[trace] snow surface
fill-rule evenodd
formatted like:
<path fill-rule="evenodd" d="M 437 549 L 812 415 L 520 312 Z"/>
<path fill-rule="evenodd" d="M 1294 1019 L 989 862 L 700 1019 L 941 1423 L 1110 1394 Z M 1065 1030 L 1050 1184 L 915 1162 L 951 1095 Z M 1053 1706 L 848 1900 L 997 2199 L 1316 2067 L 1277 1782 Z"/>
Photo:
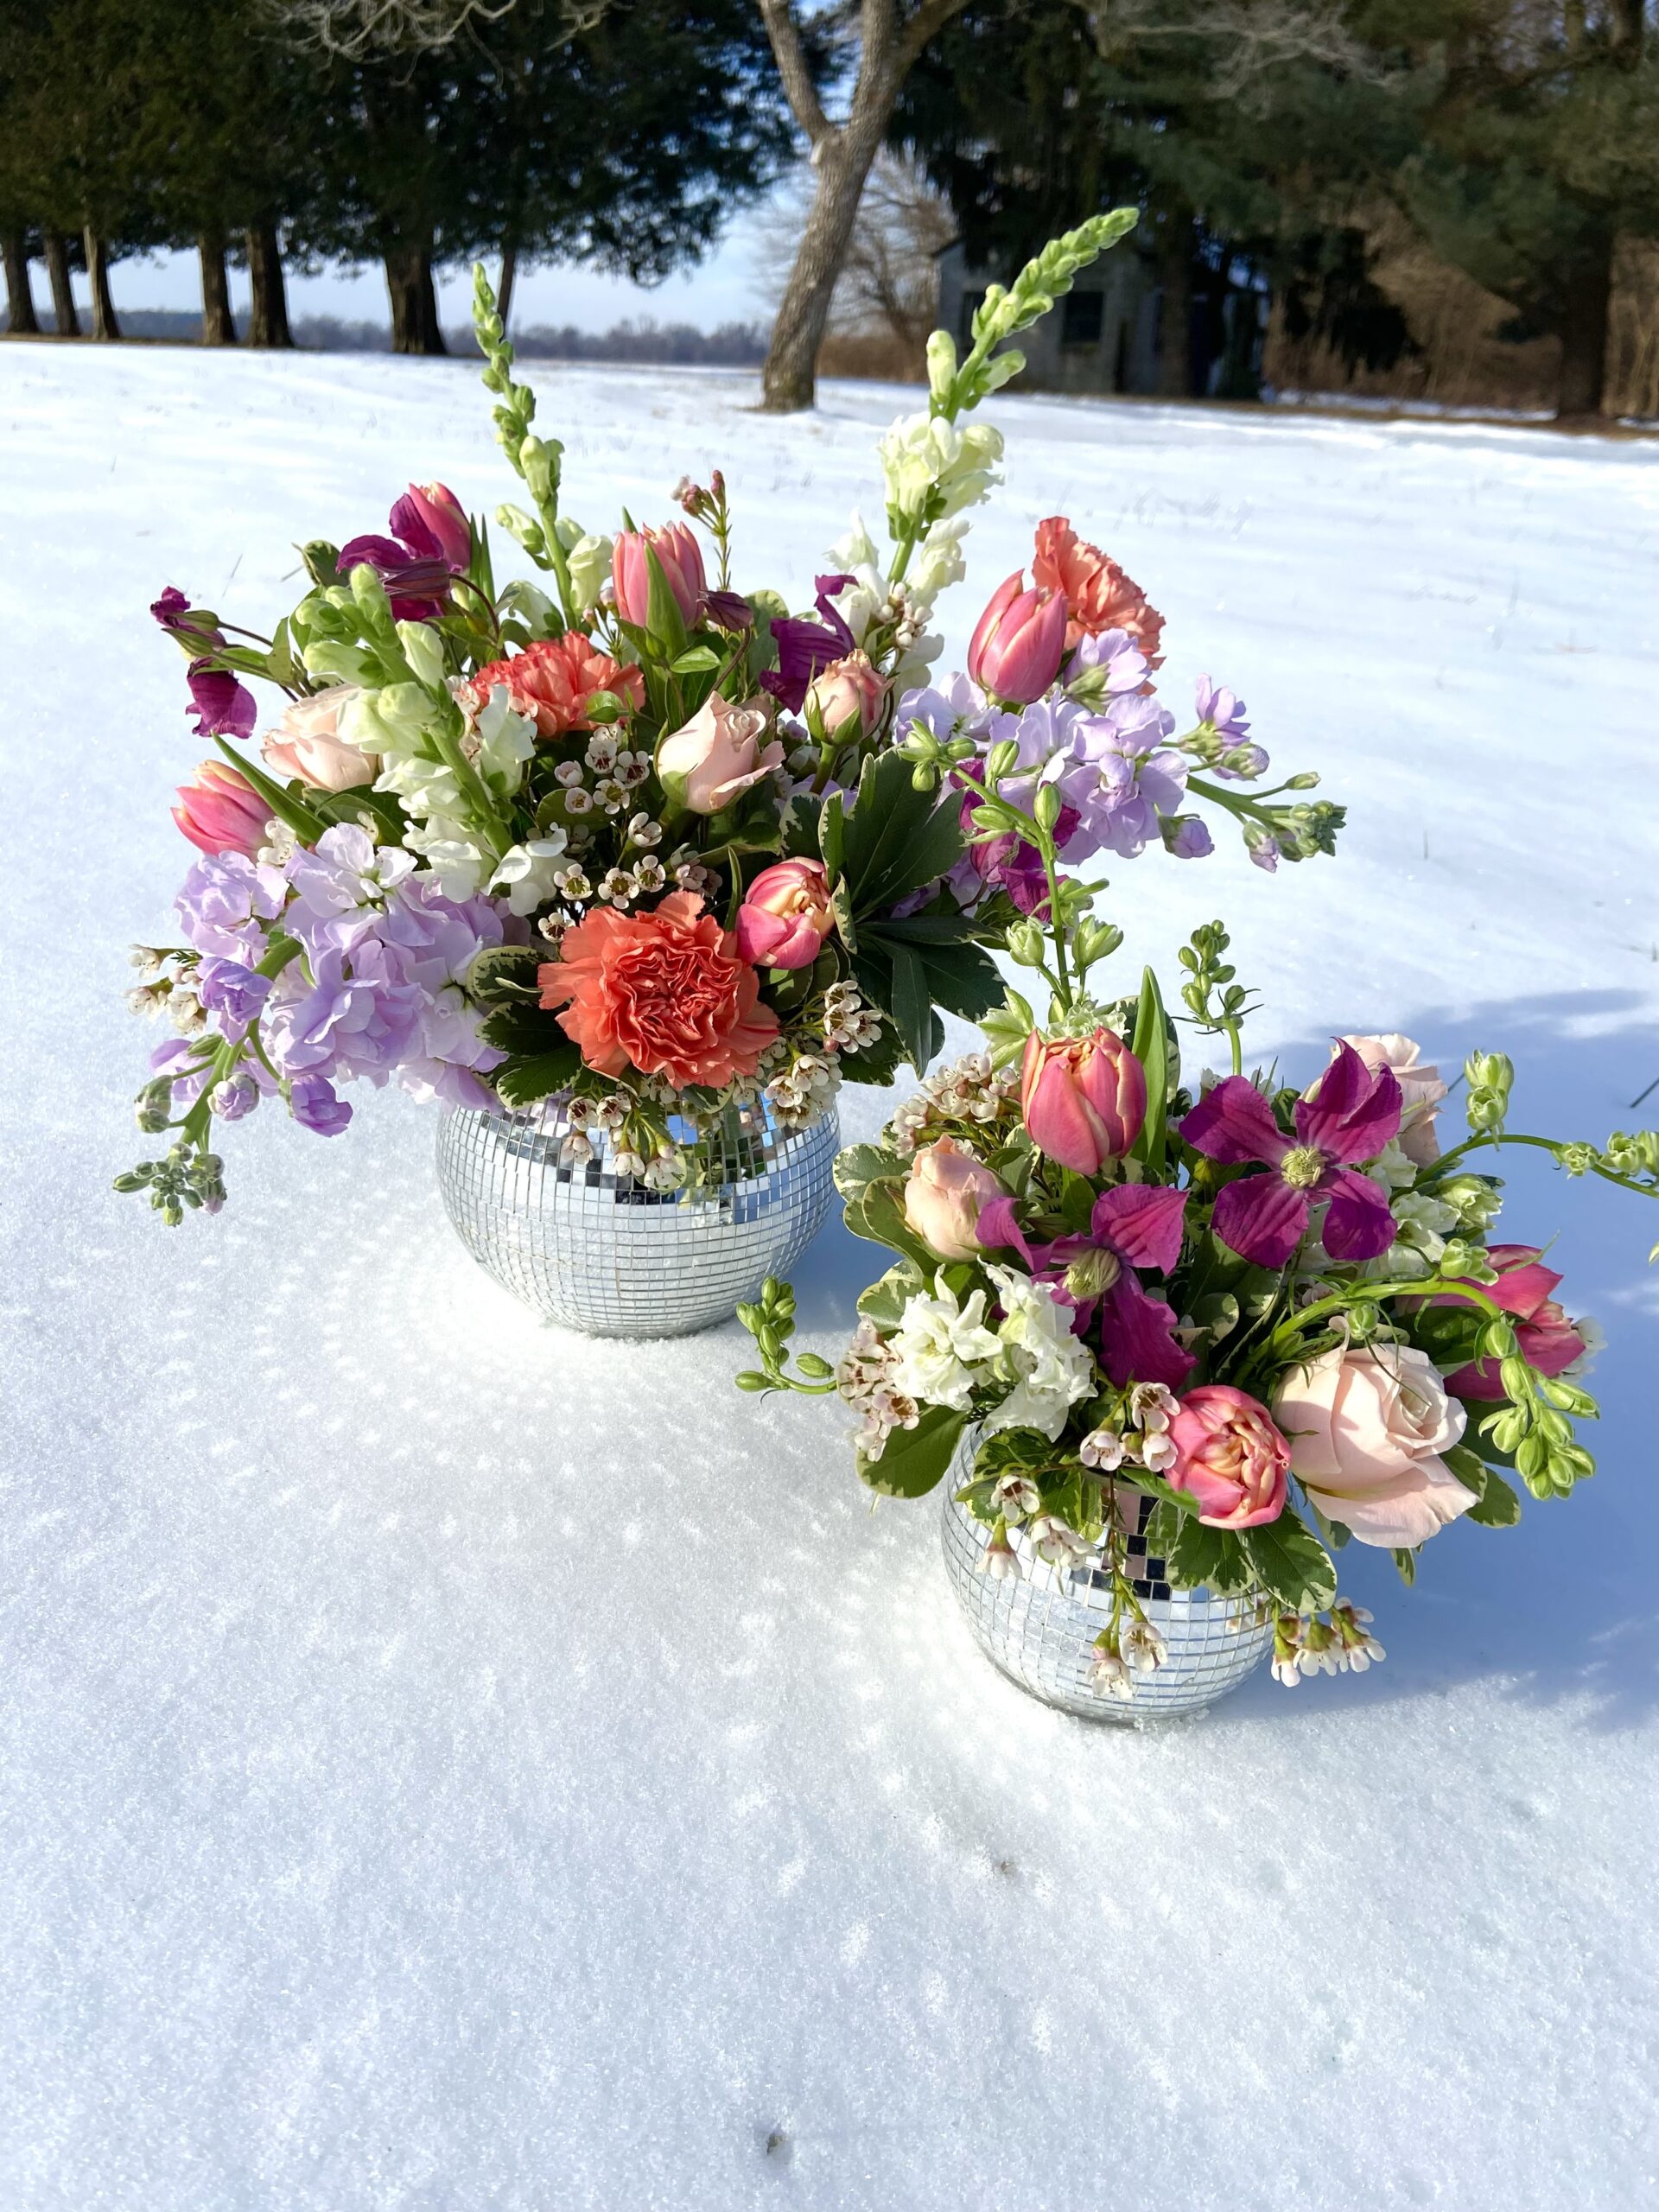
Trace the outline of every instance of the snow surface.
<path fill-rule="evenodd" d="M 546 1331 L 471 1266 L 440 1214 L 425 1113 L 372 1094 L 347 1139 L 323 1143 L 262 1114 L 226 1144 L 231 1209 L 171 1235 L 108 1182 L 145 1148 L 129 1120 L 149 1032 L 121 1010 L 128 941 L 162 932 L 186 857 L 165 801 L 200 752 L 181 720 L 181 664 L 143 609 L 169 581 L 257 627 L 297 591 L 289 541 L 375 527 L 406 478 L 440 475 L 480 508 L 510 493 L 480 389 L 463 365 L 19 346 L 0 349 L 0 526 L 11 678 L 3 715 L 4 1338 L 0 2201 L 6 2212 L 859 2207 L 895 2212 L 1635 2208 L 1659 2202 L 1654 2115 L 1659 1709 L 1651 1415 L 1658 1213 L 1516 1157 L 1508 1232 L 1556 1243 L 1573 1302 L 1609 1326 L 1599 1479 L 1504 1535 L 1459 1525 L 1433 1545 L 1409 1598 L 1380 1555 L 1343 1558 L 1390 1652 L 1370 1675 L 1282 1692 L 1264 1677 L 1192 1726 L 1112 1732 L 1046 1712 L 988 1669 L 951 1608 L 931 1506 L 868 1508 L 835 1408 L 736 1397 L 737 1329 L 645 1350 Z M 1108 904 L 1129 931 L 1125 976 L 1221 911 L 1268 1007 L 1252 1042 L 1311 1075 L 1333 1029 L 1403 1027 L 1456 1063 L 1473 1044 L 1515 1051 L 1528 1123 L 1601 1138 L 1659 1070 L 1653 751 L 1659 448 L 1506 429 L 1024 400 L 996 409 L 1012 439 L 1007 493 L 975 525 L 975 582 L 953 600 L 953 645 L 1045 513 L 1066 508 L 1166 609 L 1172 690 L 1204 669 L 1239 689 L 1281 767 L 1318 765 L 1355 817 L 1339 858 L 1262 878 L 1240 855 L 1122 868 Z M 544 368 L 538 380 L 578 513 L 660 515 L 679 473 L 724 465 L 741 518 L 741 574 L 797 596 L 855 500 L 876 519 L 872 438 L 906 394 L 832 385 L 810 419 L 767 421 L 736 376 Z M 872 1255 L 832 1226 L 799 1279 L 808 1342 L 833 1351 Z M 849 1133 L 872 1130 L 884 1102 L 853 1094 Z"/>

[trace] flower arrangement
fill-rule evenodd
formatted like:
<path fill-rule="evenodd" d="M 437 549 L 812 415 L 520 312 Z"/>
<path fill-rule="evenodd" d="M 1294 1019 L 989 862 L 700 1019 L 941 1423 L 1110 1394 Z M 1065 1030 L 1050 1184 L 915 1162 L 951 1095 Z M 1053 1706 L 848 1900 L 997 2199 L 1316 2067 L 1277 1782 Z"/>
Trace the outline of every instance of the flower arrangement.
<path fill-rule="evenodd" d="M 1187 859 L 1211 849 L 1194 797 L 1235 815 L 1262 865 L 1329 849 L 1341 810 L 1249 794 L 1267 767 L 1233 696 L 1199 681 L 1197 723 L 1182 737 L 1154 692 L 1161 619 L 1131 580 L 1057 518 L 1039 528 L 1032 569 L 1001 587 L 976 632 L 968 676 L 925 688 L 941 640 L 928 629 L 938 595 L 963 575 L 967 512 L 995 482 L 1000 434 L 965 419 L 1021 365 L 1008 343 L 1135 219 L 1120 210 L 1056 241 L 981 307 L 965 359 L 942 332 L 931 342 L 928 410 L 894 425 L 880 448 L 891 550 L 885 561 L 857 517 L 802 616 L 769 588 L 734 588 L 735 518 L 721 474 L 677 487 L 679 519 L 599 535 L 563 511 L 559 444 L 541 437 L 481 270 L 474 315 L 499 442 L 532 502 L 496 513 L 542 578 L 498 582 L 490 533 L 442 483 L 410 486 L 385 532 L 302 548 L 310 588 L 267 639 L 236 628 L 169 587 L 151 611 L 188 657 L 189 713 L 218 752 L 179 792 L 174 819 L 200 854 L 176 899 L 183 943 L 138 949 L 135 1007 L 172 1020 L 137 1105 L 141 1128 L 175 1134 L 170 1152 L 118 1179 L 172 1223 L 225 1197 L 213 1129 L 272 1100 L 323 1136 L 352 1118 L 340 1089 L 358 1078 L 478 1109 L 562 1107 L 567 1166 L 608 1144 L 615 1172 L 667 1192 L 715 1174 L 723 1117 L 762 1109 L 786 1131 L 808 1127 L 845 1080 L 888 1083 L 902 1057 L 924 1072 L 944 1040 L 938 1008 L 977 1019 L 1002 995 L 991 952 L 1022 940 L 1055 899 L 1071 925 L 1086 888 L 1058 882 L 1020 826 L 1020 795 L 1042 778 L 1065 858 L 1162 846 Z M 284 703 L 251 754 L 260 712 L 249 680 L 272 685 Z"/>
<path fill-rule="evenodd" d="M 925 772 L 965 783 L 960 895 L 996 880 L 1027 918 L 1005 932 L 1007 951 L 1048 987 L 1046 1020 L 1015 990 L 983 1021 L 988 1047 L 936 1072 L 894 1115 L 879 1142 L 843 1151 L 836 1168 L 849 1227 L 896 1256 L 859 1300 L 859 1329 L 837 1367 L 810 1353 L 791 1365 L 793 1295 L 778 1282 L 739 1313 L 760 1355 L 740 1387 L 839 1395 L 857 1413 L 857 1471 L 878 1494 L 920 1497 L 971 1446 L 971 1477 L 955 1496 L 989 1532 L 982 1562 L 993 1577 L 1083 1564 L 1112 1592 L 1093 1660 L 1096 1689 L 1125 1700 L 1167 1655 L 1128 1547 L 1141 1534 L 1175 1587 L 1252 1601 L 1243 1618 L 1273 1623 L 1274 1674 L 1286 1684 L 1382 1658 L 1365 1611 L 1339 1597 L 1334 1555 L 1351 1541 L 1389 1549 L 1408 1585 L 1422 1544 L 1456 1518 L 1497 1529 L 1520 1518 L 1518 1484 L 1539 1499 L 1567 1495 L 1594 1466 L 1575 1427 L 1598 1411 L 1582 1381 L 1595 1332 L 1555 1300 L 1560 1279 L 1535 1246 L 1495 1240 L 1503 1190 L 1490 1156 L 1505 1144 L 1543 1147 L 1566 1171 L 1659 1196 L 1659 1133 L 1612 1135 L 1603 1147 L 1508 1131 L 1510 1060 L 1479 1052 L 1465 1065 L 1467 1134 L 1442 1151 L 1437 1124 L 1450 1088 L 1403 1035 L 1338 1037 L 1328 1065 L 1302 1093 L 1243 1065 L 1241 1027 L 1251 1007 L 1219 922 L 1198 928 L 1180 952 L 1182 1014 L 1173 1020 L 1152 971 L 1129 999 L 1098 995 L 1094 972 L 1121 940 L 1065 862 L 1148 842 L 1192 849 L 1178 785 L 1230 802 L 1262 865 L 1327 847 L 1333 815 L 1208 788 L 1187 765 L 1205 748 L 1220 779 L 1260 772 L 1235 700 L 1200 683 L 1200 730 L 1168 752 L 1148 683 L 1158 623 L 1128 583 L 1061 524 L 1043 525 L 1037 573 L 1057 577 L 1053 601 L 1010 579 L 985 609 L 963 676 L 900 702 L 899 747 Z M 1180 1026 L 1228 1045 L 1229 1072 L 1184 1074 Z M 1106 711 L 1077 713 L 1078 690 L 1099 684 Z M 1058 652 L 1060 693 L 1045 688 Z"/>

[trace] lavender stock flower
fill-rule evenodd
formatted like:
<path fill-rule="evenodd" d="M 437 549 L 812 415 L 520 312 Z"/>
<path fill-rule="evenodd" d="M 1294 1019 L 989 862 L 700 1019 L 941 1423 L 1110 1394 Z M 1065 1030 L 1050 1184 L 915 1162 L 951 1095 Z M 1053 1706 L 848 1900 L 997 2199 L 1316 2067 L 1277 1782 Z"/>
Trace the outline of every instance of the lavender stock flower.
<path fill-rule="evenodd" d="M 242 1029 L 258 1015 L 270 990 L 270 980 L 238 961 L 219 957 L 203 958 L 195 969 L 195 986 L 204 1008 Z"/>
<path fill-rule="evenodd" d="M 303 1127 L 325 1137 L 343 1132 L 353 1113 L 350 1104 L 339 1099 L 331 1083 L 322 1076 L 312 1075 L 298 1078 L 289 1085 L 289 1101 L 293 1118 Z"/>

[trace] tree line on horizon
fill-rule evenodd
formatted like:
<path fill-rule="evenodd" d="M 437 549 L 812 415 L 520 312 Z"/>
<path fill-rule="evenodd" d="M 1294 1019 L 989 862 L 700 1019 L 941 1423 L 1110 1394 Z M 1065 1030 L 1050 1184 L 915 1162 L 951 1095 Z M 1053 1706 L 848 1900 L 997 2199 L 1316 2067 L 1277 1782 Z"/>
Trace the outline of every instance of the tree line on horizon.
<path fill-rule="evenodd" d="M 835 302 L 861 269 L 874 297 L 883 290 L 881 175 L 901 156 L 977 266 L 1008 273 L 1046 237 L 1109 204 L 1135 204 L 1161 299 L 1163 389 L 1192 391 L 1192 316 L 1234 280 L 1272 296 L 1280 327 L 1350 365 L 1386 368 L 1414 342 L 1399 305 L 1376 282 L 1380 239 L 1402 236 L 1505 304 L 1504 339 L 1559 340 L 1560 413 L 1592 417 L 1605 397 L 1610 313 L 1622 251 L 1659 235 L 1659 0 L 0 0 L 0 222 L 13 332 L 37 327 L 28 264 L 44 262 L 59 332 L 77 330 L 70 270 L 86 270 L 95 335 L 118 334 L 107 270 L 120 255 L 189 246 L 201 259 L 204 342 L 233 342 L 226 266 L 250 272 L 249 343 L 289 343 L 283 266 L 381 263 L 397 351 L 443 351 L 433 272 L 482 257 L 510 299 L 516 270 L 538 261 L 582 260 L 646 283 L 699 258 L 737 208 L 770 189 L 805 147 L 810 160 L 762 376 L 766 405 L 809 405 Z"/>

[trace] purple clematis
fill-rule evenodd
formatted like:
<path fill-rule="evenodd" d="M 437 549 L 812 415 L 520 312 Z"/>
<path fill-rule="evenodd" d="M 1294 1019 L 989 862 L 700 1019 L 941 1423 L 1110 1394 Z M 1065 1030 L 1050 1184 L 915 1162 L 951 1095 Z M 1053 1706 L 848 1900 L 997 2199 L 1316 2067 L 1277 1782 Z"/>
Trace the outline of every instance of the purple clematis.
<path fill-rule="evenodd" d="M 394 619 L 420 621 L 440 616 L 448 601 L 451 575 L 460 572 L 415 501 L 406 494 L 394 504 L 389 519 L 391 536 L 371 533 L 354 537 L 340 550 L 337 573 L 348 576 L 353 569 L 364 563 L 373 569 L 386 589 Z"/>
<path fill-rule="evenodd" d="M 1280 1130 L 1268 1099 L 1246 1077 L 1232 1076 L 1217 1084 L 1179 1124 L 1182 1141 L 1216 1162 L 1229 1166 L 1258 1163 L 1272 1172 L 1229 1182 L 1217 1197 L 1211 1224 L 1223 1243 L 1254 1264 L 1274 1268 L 1284 1266 L 1306 1231 L 1313 1205 L 1329 1201 L 1321 1236 L 1325 1250 L 1333 1260 L 1363 1262 L 1381 1256 L 1394 1243 L 1396 1228 L 1383 1192 L 1357 1167 L 1376 1158 L 1399 1130 L 1402 1101 L 1398 1082 L 1388 1067 L 1371 1071 L 1351 1046 L 1343 1045 L 1309 1095 L 1295 1103 L 1294 1139 Z"/>
<path fill-rule="evenodd" d="M 760 675 L 760 685 L 790 711 L 800 713 L 813 677 L 823 669 L 855 651 L 855 641 L 852 631 L 833 603 L 834 597 L 856 580 L 849 573 L 815 577 L 817 602 L 823 623 L 806 618 L 774 619 L 771 633 L 779 652 L 779 669 Z"/>
<path fill-rule="evenodd" d="M 1035 1278 L 1049 1282 L 1058 1297 L 1077 1308 L 1077 1333 L 1086 1330 L 1097 1309 L 1100 1318 L 1101 1363 L 1113 1384 L 1121 1388 L 1135 1380 L 1179 1389 L 1196 1363 L 1174 1335 L 1175 1316 L 1168 1304 L 1147 1292 L 1135 1271 L 1141 1268 L 1170 1274 L 1180 1256 L 1186 1192 L 1165 1186 L 1123 1185 L 1105 1192 L 1096 1200 L 1089 1231 L 1033 1248 L 1019 1228 L 1011 1198 L 993 1199 L 978 1214 L 976 1234 L 982 1248 L 1010 1247 L 1020 1253 Z"/>
<path fill-rule="evenodd" d="M 205 658 L 191 662 L 186 676 L 192 702 L 185 712 L 194 720 L 196 734 L 200 737 L 226 736 L 245 741 L 252 735 L 258 712 L 255 697 L 231 672 L 213 667 Z"/>

